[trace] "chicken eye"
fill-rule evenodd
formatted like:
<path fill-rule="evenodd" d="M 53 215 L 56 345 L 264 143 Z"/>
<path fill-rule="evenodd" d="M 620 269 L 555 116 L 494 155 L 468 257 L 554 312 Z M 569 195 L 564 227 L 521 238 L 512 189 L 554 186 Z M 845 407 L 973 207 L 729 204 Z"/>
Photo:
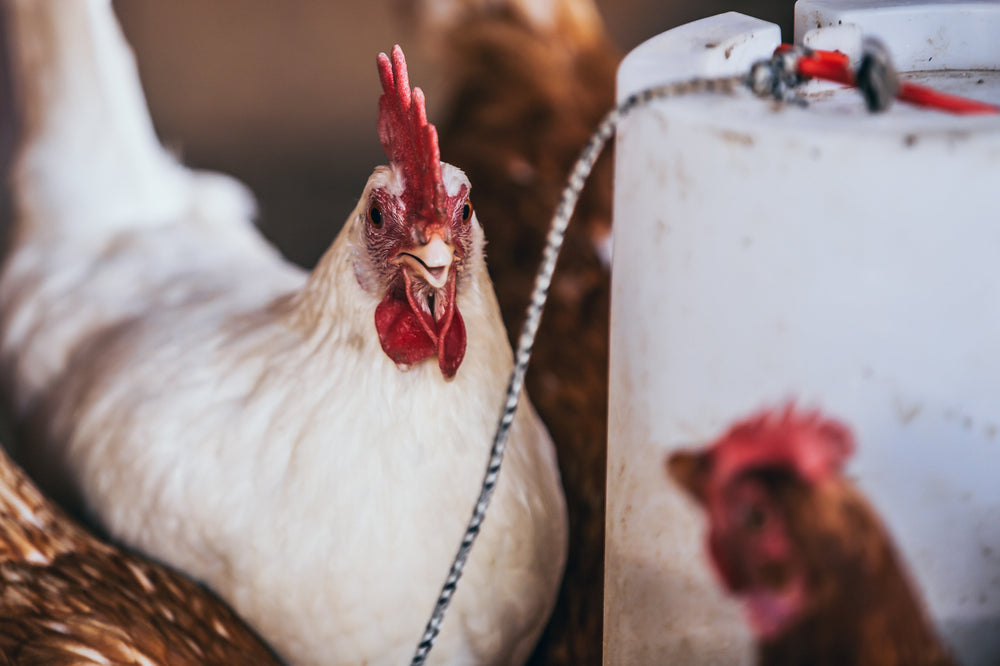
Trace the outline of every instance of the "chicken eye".
<path fill-rule="evenodd" d="M 371 225 L 377 229 L 383 227 L 383 216 L 381 211 L 378 206 L 373 204 L 368 210 L 368 219 Z"/>
<path fill-rule="evenodd" d="M 473 210 L 471 203 L 467 200 L 464 204 L 462 210 L 462 218 L 463 222 L 468 222 L 471 218 Z"/>

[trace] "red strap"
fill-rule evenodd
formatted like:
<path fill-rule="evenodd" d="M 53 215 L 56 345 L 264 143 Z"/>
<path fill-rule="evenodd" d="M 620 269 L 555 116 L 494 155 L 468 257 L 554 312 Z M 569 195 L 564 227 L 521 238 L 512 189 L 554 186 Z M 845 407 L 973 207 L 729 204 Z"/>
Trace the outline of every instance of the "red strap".
<path fill-rule="evenodd" d="M 896 98 L 914 105 L 959 114 L 991 114 L 1000 113 L 1000 107 L 983 102 L 940 92 L 922 85 L 902 81 Z M 799 58 L 796 71 L 803 77 L 821 79 L 852 86 L 856 84 L 855 76 L 847 56 L 839 51 L 811 50 Z M 782 53 L 794 49 L 793 45 L 781 44 L 774 53 Z"/>
<path fill-rule="evenodd" d="M 1000 113 L 1000 107 L 986 103 L 940 92 L 927 87 L 908 82 L 902 82 L 898 93 L 897 98 L 915 105 L 960 114 L 991 114 Z"/>

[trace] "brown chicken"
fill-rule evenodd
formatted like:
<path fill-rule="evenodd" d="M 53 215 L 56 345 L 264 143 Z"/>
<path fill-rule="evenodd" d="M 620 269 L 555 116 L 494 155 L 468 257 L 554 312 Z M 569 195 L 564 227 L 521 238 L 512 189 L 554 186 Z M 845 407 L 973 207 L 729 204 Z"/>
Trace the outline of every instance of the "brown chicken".
<path fill-rule="evenodd" d="M 507 329 L 514 341 L 520 330 L 549 224 L 571 167 L 602 117 L 614 104 L 614 75 L 621 56 L 609 40 L 593 0 L 428 1 L 419 3 L 442 59 L 451 96 L 440 127 L 442 157 L 459 163 L 475 185 L 473 198 L 489 240 L 488 262 Z M 600 664 L 602 651 L 604 517 L 607 411 L 609 275 L 600 257 L 606 258 L 611 216 L 612 164 L 609 150 L 598 163 L 583 194 L 563 248 L 527 376 L 527 388 L 556 445 L 570 516 L 570 550 L 563 587 L 551 622 L 531 664 Z"/>
<path fill-rule="evenodd" d="M 668 472 L 707 511 L 709 525 L 708 548 L 712 564 L 727 591 L 742 600 L 749 623 L 757 639 L 759 666 L 947 666 L 955 663 L 938 638 L 901 559 L 879 517 L 857 489 L 841 475 L 842 467 L 855 448 L 852 434 L 844 425 L 814 413 L 802 413 L 789 407 L 782 411 L 764 412 L 737 424 L 704 451 L 677 451 L 667 461 Z"/>
<path fill-rule="evenodd" d="M 207 590 L 169 569 L 99 541 L 50 503 L 2 451 L 0 453 L 0 665 L 45 664 L 51 666 L 93 664 L 118 665 L 258 665 L 279 664 L 270 651 L 234 613 Z"/>

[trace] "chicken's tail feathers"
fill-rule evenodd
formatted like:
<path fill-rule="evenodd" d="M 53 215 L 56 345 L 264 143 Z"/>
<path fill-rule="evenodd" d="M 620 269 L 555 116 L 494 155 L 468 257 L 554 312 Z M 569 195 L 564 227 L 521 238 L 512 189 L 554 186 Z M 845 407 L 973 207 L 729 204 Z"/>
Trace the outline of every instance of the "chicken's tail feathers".
<path fill-rule="evenodd" d="M 107 228 L 154 225 L 176 217 L 197 203 L 197 197 L 230 198 L 239 187 L 227 182 L 220 193 L 213 192 L 217 177 L 208 182 L 185 168 L 159 143 L 147 108 L 134 56 L 118 23 L 110 0 L 3 0 L 20 140 L 11 178 L 19 221 L 15 234 L 39 225 L 55 225 L 59 233 L 91 233 Z M 245 210 L 249 195 L 237 193 L 231 205 Z"/>

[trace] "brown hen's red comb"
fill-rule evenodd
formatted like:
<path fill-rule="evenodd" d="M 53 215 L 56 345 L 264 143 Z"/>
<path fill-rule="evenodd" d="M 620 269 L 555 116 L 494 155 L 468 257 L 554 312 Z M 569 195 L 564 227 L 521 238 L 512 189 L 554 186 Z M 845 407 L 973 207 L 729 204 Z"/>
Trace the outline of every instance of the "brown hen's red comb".
<path fill-rule="evenodd" d="M 754 468 L 774 467 L 785 468 L 809 482 L 818 482 L 838 474 L 855 449 L 853 436 L 848 428 L 838 421 L 824 417 L 815 411 L 798 411 L 791 404 L 780 410 L 766 410 L 736 424 L 711 446 L 713 484 L 724 485 L 744 472 Z"/>
<path fill-rule="evenodd" d="M 383 93 L 380 98 L 377 124 L 380 141 L 384 151 L 394 168 L 402 172 L 404 183 L 403 201 L 409 211 L 429 222 L 443 214 L 444 192 L 437 132 L 434 126 L 427 121 L 424 96 L 420 88 L 410 90 L 405 59 L 401 48 L 397 45 L 392 48 L 392 60 L 382 52 L 378 56 L 378 65 Z"/>

